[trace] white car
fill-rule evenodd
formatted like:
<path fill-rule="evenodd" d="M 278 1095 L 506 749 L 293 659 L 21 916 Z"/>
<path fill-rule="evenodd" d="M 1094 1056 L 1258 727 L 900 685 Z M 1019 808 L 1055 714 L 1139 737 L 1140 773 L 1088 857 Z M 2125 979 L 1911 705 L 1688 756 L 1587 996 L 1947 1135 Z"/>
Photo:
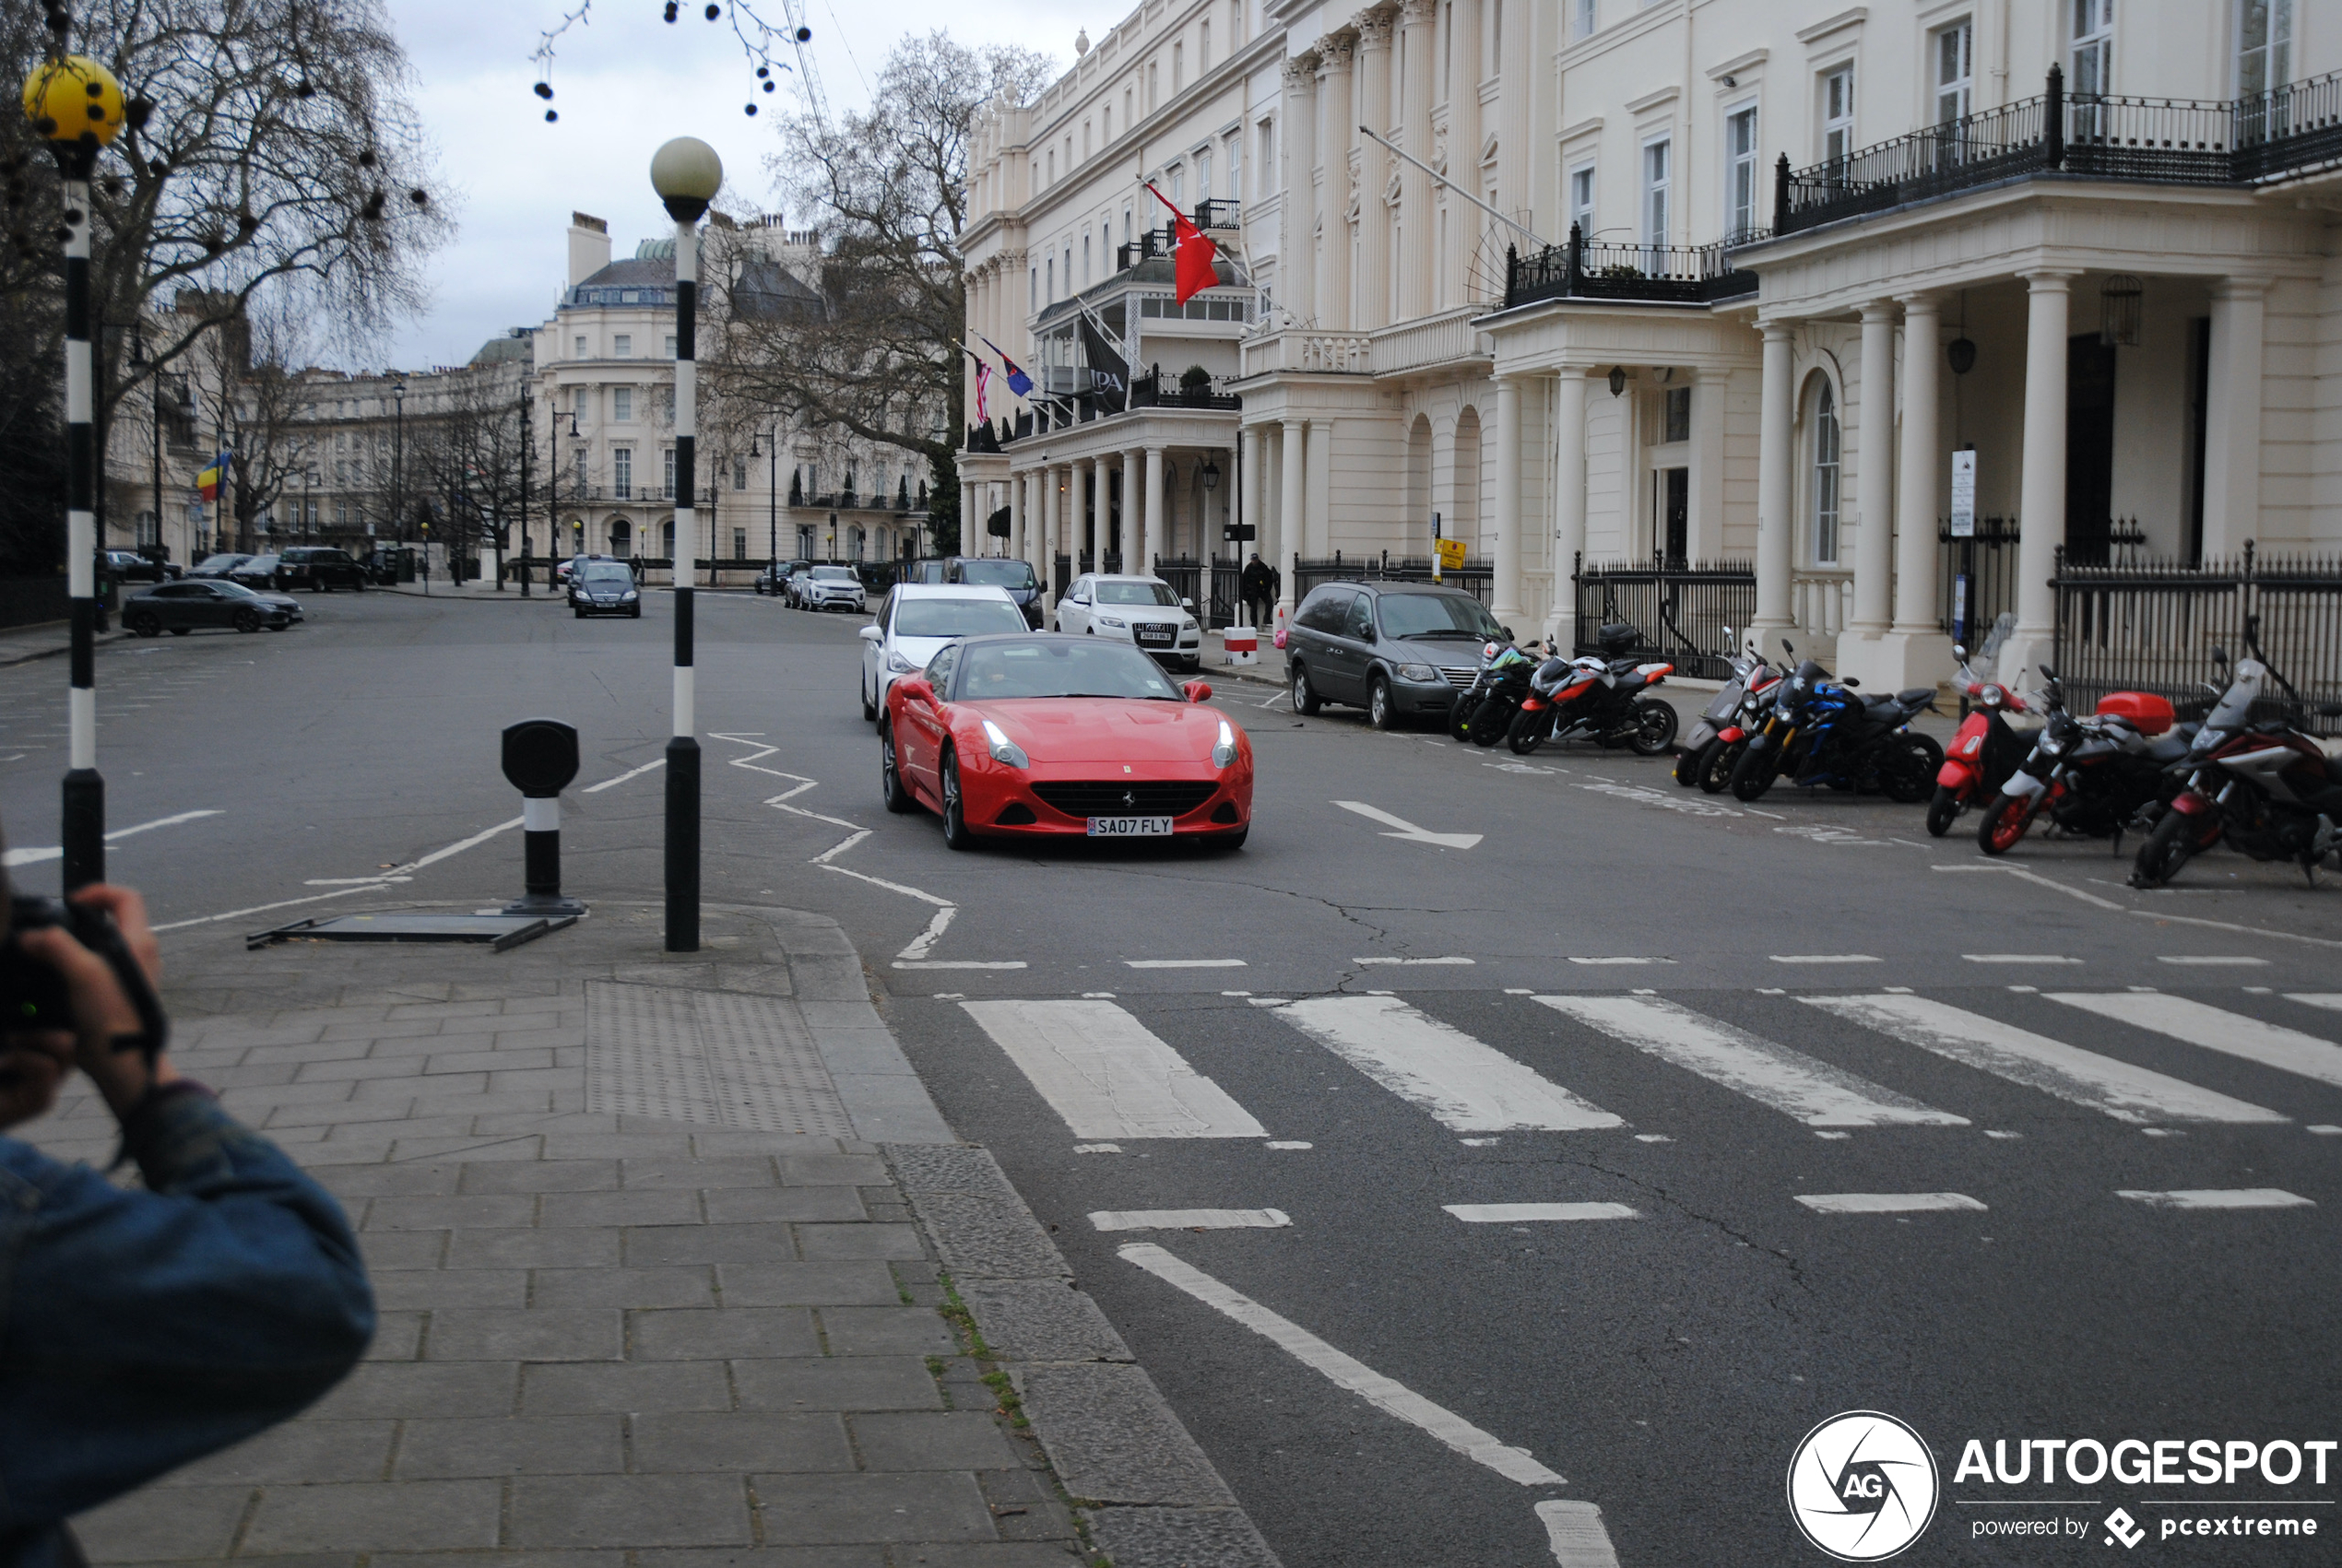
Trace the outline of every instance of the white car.
<path fill-rule="evenodd" d="M 865 591 L 859 579 L 851 569 L 844 566 L 815 566 L 800 587 L 802 607 L 818 611 L 844 608 L 858 613 L 868 609 Z"/>
<path fill-rule="evenodd" d="M 864 720 L 873 722 L 883 706 L 889 687 L 897 678 L 922 671 L 948 643 L 958 637 L 1029 631 L 1023 610 L 1006 589 L 995 585 L 898 584 L 891 592 L 878 621 L 860 630 L 863 643 L 859 689 Z"/>
<path fill-rule="evenodd" d="M 1190 600 L 1181 599 L 1166 583 L 1148 575 L 1085 574 L 1072 582 L 1057 609 L 1057 630 L 1062 633 L 1095 635 L 1133 644 L 1162 661 L 1190 672 L 1201 667 L 1202 634 Z"/>

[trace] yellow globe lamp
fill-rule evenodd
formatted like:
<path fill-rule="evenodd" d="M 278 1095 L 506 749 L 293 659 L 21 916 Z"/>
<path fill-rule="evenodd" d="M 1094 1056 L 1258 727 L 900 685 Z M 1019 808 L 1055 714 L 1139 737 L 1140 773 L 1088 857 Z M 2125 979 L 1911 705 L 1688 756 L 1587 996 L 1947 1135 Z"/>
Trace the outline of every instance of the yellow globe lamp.
<path fill-rule="evenodd" d="M 38 134 L 54 143 L 103 146 L 111 143 L 124 124 L 124 101 L 120 84 L 100 62 L 83 55 L 68 55 L 38 66 L 26 79 L 22 98 L 25 113 Z"/>

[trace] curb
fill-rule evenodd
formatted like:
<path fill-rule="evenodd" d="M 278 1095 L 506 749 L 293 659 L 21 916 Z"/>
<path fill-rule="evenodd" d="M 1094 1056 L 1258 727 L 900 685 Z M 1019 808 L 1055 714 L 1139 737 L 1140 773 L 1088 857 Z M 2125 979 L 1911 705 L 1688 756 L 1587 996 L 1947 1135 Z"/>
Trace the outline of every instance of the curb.
<path fill-rule="evenodd" d="M 0 648 L 0 669 L 53 657 L 63 656 L 70 653 L 70 643 L 61 642 L 55 645 L 32 649 L 29 651 L 9 651 Z M 93 641 L 93 646 L 103 646 L 123 638 L 124 634 L 119 629 L 97 634 Z M 49 622 L 36 625 L 65 626 L 66 622 Z"/>
<path fill-rule="evenodd" d="M 886 1145 L 881 1149 L 976 1328 L 978 1357 L 1005 1372 L 1092 1544 L 1118 1568 L 1281 1568 L 1280 1561 L 1090 1295 L 1081 1291 L 1062 1256 L 985 1148 L 972 1145 Z"/>

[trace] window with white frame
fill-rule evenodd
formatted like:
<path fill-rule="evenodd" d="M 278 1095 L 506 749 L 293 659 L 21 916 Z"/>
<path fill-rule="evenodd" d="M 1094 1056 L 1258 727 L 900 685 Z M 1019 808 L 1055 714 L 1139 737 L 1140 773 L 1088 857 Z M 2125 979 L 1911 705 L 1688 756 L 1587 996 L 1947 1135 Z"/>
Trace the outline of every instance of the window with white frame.
<path fill-rule="evenodd" d="M 1200 76 L 1210 72 L 1212 56 L 1211 50 L 1211 22 L 1207 18 L 1200 25 L 1198 69 Z"/>
<path fill-rule="evenodd" d="M 733 467 L 733 487 L 736 491 L 745 491 L 748 488 L 748 464 L 745 458 L 735 458 Z"/>
<path fill-rule="evenodd" d="M 2073 56 L 2069 91 L 2077 96 L 2100 96 L 2111 91 L 2111 53 L 2113 39 L 2113 0 L 2069 0 Z"/>
<path fill-rule="evenodd" d="M 1933 36 L 1933 65 L 1935 119 L 1939 124 L 1960 119 L 1971 112 L 1973 89 L 1973 20 L 1965 18 L 1940 29 Z"/>
<path fill-rule="evenodd" d="M 1668 243 L 1669 198 L 1672 181 L 1672 140 L 1662 136 L 1642 144 L 1643 192 L 1642 226 L 1644 243 L 1654 248 Z"/>
<path fill-rule="evenodd" d="M 2289 81 L 2293 0 L 2238 0 L 2237 92 L 2240 97 L 2256 96 L 2276 89 Z"/>
<path fill-rule="evenodd" d="M 1173 71 L 1173 90 L 1175 94 L 1181 90 L 1184 85 L 1185 46 L 1183 41 L 1174 42 L 1172 54 Z"/>
<path fill-rule="evenodd" d="M 1085 230 L 1082 239 L 1081 250 L 1082 257 L 1082 282 L 1086 287 L 1092 280 L 1092 258 L 1090 239 Z"/>
<path fill-rule="evenodd" d="M 665 354 L 668 359 L 674 359 L 678 353 L 678 336 L 674 334 L 668 334 L 665 337 Z"/>
<path fill-rule="evenodd" d="M 1243 133 L 1239 130 L 1229 134 L 1225 139 L 1226 174 L 1226 186 L 1231 198 L 1239 198 L 1243 195 L 1242 174 Z"/>
<path fill-rule="evenodd" d="M 1757 147 L 1757 106 L 1752 103 L 1728 111 L 1725 119 L 1725 232 L 1729 237 L 1753 233 L 1757 226 L 1758 155 Z"/>
<path fill-rule="evenodd" d="M 1037 311 L 1039 307 L 1039 285 L 1040 274 L 1038 268 L 1033 268 L 1029 270 L 1028 313 Z"/>
<path fill-rule="evenodd" d="M 676 455 L 674 447 L 662 448 L 662 464 L 661 498 L 670 500 L 675 499 L 676 486 Z"/>
<path fill-rule="evenodd" d="M 1183 165 L 1174 165 L 1168 171 L 1168 181 L 1173 206 L 1183 206 L 1185 199 L 1185 169 Z"/>
<path fill-rule="evenodd" d="M 632 478 L 633 450 L 627 447 L 617 447 L 612 449 L 612 486 L 614 498 L 621 500 L 632 499 L 633 489 Z"/>
<path fill-rule="evenodd" d="M 630 334 L 616 334 L 613 338 L 613 353 L 615 357 L 632 357 L 632 338 Z"/>
<path fill-rule="evenodd" d="M 587 337 L 583 334 L 574 336 L 574 358 L 583 359 L 587 356 Z"/>
<path fill-rule="evenodd" d="M 1813 512 L 1812 532 L 1815 561 L 1818 565 L 1836 565 L 1839 557 L 1841 430 L 1832 391 L 1827 381 L 1822 381 L 1817 391 L 1813 426 L 1811 486 Z"/>
<path fill-rule="evenodd" d="M 1573 0 L 1571 7 L 1574 37 L 1581 39 L 1590 36 L 1596 30 L 1598 20 L 1598 0 Z"/>
<path fill-rule="evenodd" d="M 1256 181 L 1261 195 L 1268 195 L 1275 179 L 1275 126 L 1273 119 L 1264 119 L 1259 124 L 1257 139 L 1258 148 Z"/>
<path fill-rule="evenodd" d="M 1853 66 L 1850 64 L 1825 72 L 1821 83 L 1821 159 L 1826 162 L 1837 162 L 1848 157 L 1854 148 Z"/>
<path fill-rule="evenodd" d="M 1198 179 L 1197 197 L 1200 202 L 1211 200 L 1212 194 L 1212 182 L 1213 161 L 1212 151 L 1207 148 L 1198 150 L 1195 156 Z"/>
<path fill-rule="evenodd" d="M 1567 179 L 1567 199 L 1570 225 L 1590 242 L 1594 234 L 1595 167 L 1591 161 L 1570 171 Z"/>
<path fill-rule="evenodd" d="M 1045 261 L 1044 267 L 1046 286 L 1045 301 L 1052 303 L 1056 301 L 1056 258 L 1053 254 Z"/>
<path fill-rule="evenodd" d="M 611 390 L 611 418 L 614 422 L 630 422 L 633 418 L 633 389 L 626 387 L 616 387 Z"/>

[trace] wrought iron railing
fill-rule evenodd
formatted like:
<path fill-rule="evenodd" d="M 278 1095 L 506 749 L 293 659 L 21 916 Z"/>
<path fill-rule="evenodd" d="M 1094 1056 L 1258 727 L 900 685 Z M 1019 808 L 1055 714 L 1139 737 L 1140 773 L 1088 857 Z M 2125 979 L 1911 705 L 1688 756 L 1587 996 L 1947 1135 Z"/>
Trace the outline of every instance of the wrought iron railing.
<path fill-rule="evenodd" d="M 1586 240 L 1579 226 L 1573 223 L 1567 242 L 1523 255 L 1508 247 L 1506 308 L 1547 300 L 1567 298 L 1687 304 L 1711 303 L 1756 292 L 1757 275 L 1731 267 L 1723 242 L 1699 247 L 1598 243 Z"/>
<path fill-rule="evenodd" d="M 1680 674 L 1694 678 L 1728 680 L 1733 643 L 1725 629 L 1745 629 L 1756 612 L 1756 590 L 1754 564 L 1740 561 L 1694 562 L 1656 560 L 1588 564 L 1581 553 L 1574 558 L 1576 655 L 1604 653 L 1594 639 L 1601 625 L 1623 622 L 1633 625 L 1640 635 L 1634 653 L 1672 661 Z"/>
<path fill-rule="evenodd" d="M 1158 369 L 1133 378 L 1130 390 L 1129 404 L 1130 407 L 1156 407 L 1199 409 L 1240 410 L 1243 403 L 1239 395 L 1214 391 L 1210 382 L 1202 382 L 1191 386 L 1178 381 L 1166 381 Z"/>
<path fill-rule="evenodd" d="M 1973 534 L 1964 536 L 1953 535 L 1948 519 L 1939 523 L 1938 542 L 1939 628 L 1957 642 L 1976 648 L 2001 615 L 2016 609 L 2020 536 L 2017 520 L 1993 517 L 1975 519 Z"/>
<path fill-rule="evenodd" d="M 1194 209 L 1193 221 L 1200 230 L 1233 230 L 1240 227 L 1240 202 L 1234 198 L 1213 198 L 1201 201 Z"/>
<path fill-rule="evenodd" d="M 1378 556 L 1347 557 L 1338 550 L 1331 558 L 1295 559 L 1292 600 L 1297 605 L 1314 588 L 1325 582 L 1399 582 L 1427 583 L 1435 580 L 1431 558 L 1392 557 L 1386 552 Z M 1473 594 L 1485 605 L 1493 602 L 1493 566 L 1484 562 L 1469 562 L 1461 567 L 1442 570 L 1437 580 L 1443 584 Z"/>
<path fill-rule="evenodd" d="M 1792 171 L 1785 153 L 1776 165 L 1775 232 L 1783 235 L 1944 195 L 2035 173 L 2060 172 L 2100 179 L 2214 184 L 2248 183 L 2293 175 L 2342 159 L 2342 72 L 2227 101 L 2067 93 L 2061 67 L 2052 65 L 2043 94 L 1964 116 L 1801 170 Z"/>
<path fill-rule="evenodd" d="M 1167 228 L 1143 230 L 1135 241 L 1119 244 L 1117 250 L 1117 271 L 1125 270 L 1146 260 L 1171 256 L 1175 249 L 1175 234 L 1173 229 Z"/>

